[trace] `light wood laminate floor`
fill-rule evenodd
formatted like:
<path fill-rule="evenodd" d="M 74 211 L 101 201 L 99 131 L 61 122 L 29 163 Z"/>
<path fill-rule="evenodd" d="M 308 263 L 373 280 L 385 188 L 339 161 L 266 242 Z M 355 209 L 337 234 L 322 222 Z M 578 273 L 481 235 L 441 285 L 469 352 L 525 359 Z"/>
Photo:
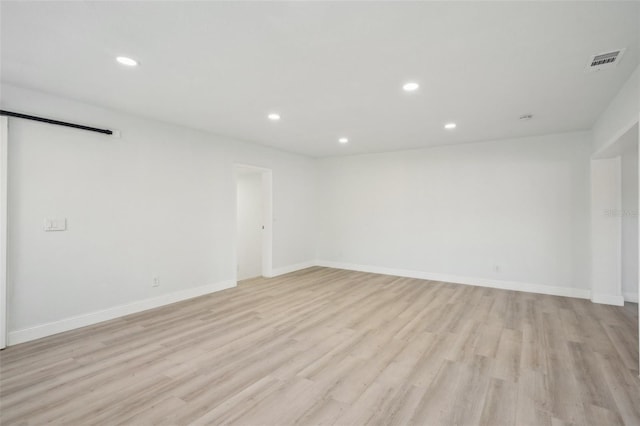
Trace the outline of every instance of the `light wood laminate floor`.
<path fill-rule="evenodd" d="M 68 425 L 167 424 L 309 425 L 330 424 L 501 425 L 640 424 L 640 380 L 638 376 L 637 305 L 618 307 L 593 304 L 589 301 L 315 267 L 273 279 L 257 279 L 243 282 L 236 288 L 5 349 L 0 355 L 0 421 L 1 425 L 55 423 Z"/>

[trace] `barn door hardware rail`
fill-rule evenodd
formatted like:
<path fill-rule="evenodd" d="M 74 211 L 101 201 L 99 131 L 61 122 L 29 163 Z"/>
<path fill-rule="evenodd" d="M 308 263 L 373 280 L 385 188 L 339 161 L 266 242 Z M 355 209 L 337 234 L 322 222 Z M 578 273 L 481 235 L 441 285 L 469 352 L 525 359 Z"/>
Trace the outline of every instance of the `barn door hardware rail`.
<path fill-rule="evenodd" d="M 4 110 L 0 110 L 0 116 L 5 116 L 19 118 L 63 126 L 84 130 L 110 135 L 112 135 L 114 131 L 107 129 L 103 129 L 87 126 L 66 122 L 51 119 L 35 116 L 13 112 Z"/>

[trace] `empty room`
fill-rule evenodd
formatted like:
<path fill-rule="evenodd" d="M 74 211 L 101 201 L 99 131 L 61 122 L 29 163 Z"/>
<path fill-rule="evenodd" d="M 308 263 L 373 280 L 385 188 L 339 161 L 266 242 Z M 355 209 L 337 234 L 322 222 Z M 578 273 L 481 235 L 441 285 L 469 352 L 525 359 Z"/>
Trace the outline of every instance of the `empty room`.
<path fill-rule="evenodd" d="M 640 1 L 14 1 L 0 0 L 0 425 L 400 425 L 577 426 L 640 425 L 639 238 Z"/>

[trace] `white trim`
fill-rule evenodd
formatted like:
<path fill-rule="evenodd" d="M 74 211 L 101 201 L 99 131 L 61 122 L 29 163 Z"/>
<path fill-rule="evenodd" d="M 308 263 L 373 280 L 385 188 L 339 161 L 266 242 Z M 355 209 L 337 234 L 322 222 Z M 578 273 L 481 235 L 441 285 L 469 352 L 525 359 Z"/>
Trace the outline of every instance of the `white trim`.
<path fill-rule="evenodd" d="M 619 306 L 624 306 L 624 299 L 622 295 L 616 295 L 596 294 L 592 294 L 591 299 L 593 303 L 605 304 Z"/>
<path fill-rule="evenodd" d="M 624 301 L 629 302 L 635 303 L 639 303 L 639 297 L 638 293 L 624 292 L 623 295 Z"/>
<path fill-rule="evenodd" d="M 0 117 L 0 349 L 5 348 L 7 343 L 7 212 L 8 208 L 7 193 L 8 163 L 8 121 L 7 117 Z"/>
<path fill-rule="evenodd" d="M 329 261 L 319 260 L 315 263 L 319 266 L 365 272 L 437 281 L 460 284 L 526 292 L 578 298 L 589 299 L 590 295 L 590 291 L 586 289 L 553 286 L 502 280 L 496 280 L 481 278 L 463 277 L 451 275 L 410 270 L 344 263 Z"/>
<path fill-rule="evenodd" d="M 311 267 L 316 266 L 316 261 L 306 261 L 308 262 L 303 262 L 296 264 L 286 266 L 272 269 L 272 277 L 278 276 L 297 271 Z"/>
<path fill-rule="evenodd" d="M 166 294 L 156 297 L 114 307 L 43 324 L 24 329 L 9 332 L 8 341 L 9 345 L 13 345 L 94 324 L 139 312 L 163 306 L 237 286 L 235 280 L 227 280 L 221 282 L 188 289 Z"/>

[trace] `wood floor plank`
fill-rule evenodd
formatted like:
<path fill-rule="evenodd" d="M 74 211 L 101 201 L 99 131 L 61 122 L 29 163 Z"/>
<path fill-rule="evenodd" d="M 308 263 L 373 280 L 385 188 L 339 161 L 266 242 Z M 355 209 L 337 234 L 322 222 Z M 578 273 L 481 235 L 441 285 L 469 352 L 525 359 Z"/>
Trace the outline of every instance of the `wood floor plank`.
<path fill-rule="evenodd" d="M 11 347 L 0 352 L 0 425 L 56 423 L 67 425 L 209 425 L 410 425 L 640 425 L 640 380 L 638 376 L 637 304 L 618 307 L 597 305 L 584 300 L 316 267 L 270 279 L 258 278 L 242 282 L 235 288 Z"/>
<path fill-rule="evenodd" d="M 492 378 L 485 398 L 485 402 L 480 419 L 479 424 L 484 425 L 508 425 L 515 424 L 517 404 L 517 392 L 516 385 L 512 383 L 503 380 Z"/>

